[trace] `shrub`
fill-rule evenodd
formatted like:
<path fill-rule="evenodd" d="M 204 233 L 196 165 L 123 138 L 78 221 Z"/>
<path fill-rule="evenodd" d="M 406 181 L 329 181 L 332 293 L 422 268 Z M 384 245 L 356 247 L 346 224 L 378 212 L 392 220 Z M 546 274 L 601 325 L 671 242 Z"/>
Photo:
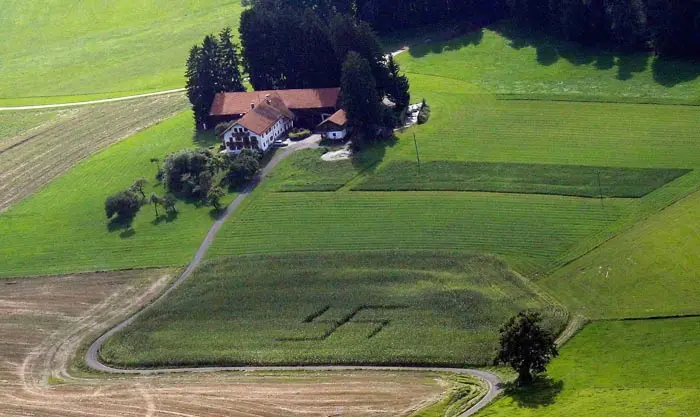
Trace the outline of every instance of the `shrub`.
<path fill-rule="evenodd" d="M 252 179 L 260 170 L 259 153 L 242 151 L 239 155 L 235 156 L 229 166 L 229 170 L 227 174 L 227 181 L 232 186 L 237 186 Z"/>
<path fill-rule="evenodd" d="M 217 124 L 215 128 L 214 127 L 214 132 L 217 137 L 221 137 L 226 130 L 231 126 L 231 123 L 223 122 L 218 124 Z"/>
<path fill-rule="evenodd" d="M 429 119 L 431 114 L 431 110 L 425 99 L 423 99 L 421 107 L 417 119 L 417 123 L 420 124 L 426 124 Z"/>
<path fill-rule="evenodd" d="M 112 195 L 108 197 L 105 202 L 105 212 L 108 219 L 111 218 L 116 214 L 118 218 L 126 220 L 133 219 L 140 208 L 141 202 L 138 196 L 133 191 L 125 190 Z"/>
<path fill-rule="evenodd" d="M 300 129 L 296 131 L 293 131 L 288 135 L 291 140 L 302 140 L 307 138 L 311 135 L 311 131 L 307 129 Z"/>

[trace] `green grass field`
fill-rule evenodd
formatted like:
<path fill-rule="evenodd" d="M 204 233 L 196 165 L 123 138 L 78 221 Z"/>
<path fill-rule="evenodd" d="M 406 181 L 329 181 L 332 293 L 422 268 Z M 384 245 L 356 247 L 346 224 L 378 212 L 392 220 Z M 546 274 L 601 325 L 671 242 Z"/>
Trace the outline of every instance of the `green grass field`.
<path fill-rule="evenodd" d="M 282 192 L 319 191 L 336 191 L 355 178 L 362 174 L 382 160 L 384 148 L 379 146 L 358 154 L 357 158 L 349 160 L 331 161 L 324 161 L 320 158 L 328 149 L 315 149 L 303 150 L 292 155 L 278 165 L 265 182 L 266 190 Z"/>
<path fill-rule="evenodd" d="M 155 190 L 163 195 L 163 187 L 153 183 L 157 167 L 149 161 L 153 157 L 163 158 L 167 153 L 180 149 L 213 143 L 210 136 L 194 135 L 190 112 L 185 112 L 112 146 L 81 163 L 37 193 L 14 206 L 0 216 L 0 257 L 2 261 L 0 276 L 32 275 L 186 264 L 194 254 L 213 221 L 209 207 L 198 207 L 180 202 L 177 206 L 180 214 L 172 221 L 156 222 L 152 206 L 143 206 L 130 230 L 109 230 L 104 211 L 104 201 L 107 196 L 130 185 L 139 176 L 152 181 L 148 191 Z"/>
<path fill-rule="evenodd" d="M 563 347 L 558 358 L 550 365 L 548 374 L 551 379 L 539 388 L 508 394 L 478 415 L 483 417 L 512 416 L 584 416 L 588 417 L 607 416 L 635 417 L 670 416 L 695 416 L 700 408 L 700 345 L 696 342 L 700 336 L 700 319 L 696 318 L 662 320 L 597 322 L 589 325 Z"/>
<path fill-rule="evenodd" d="M 591 199 L 515 194 L 412 192 L 269 193 L 259 192 L 224 225 L 209 252 L 209 257 L 294 251 L 378 249 L 456 249 L 498 254 L 503 256 L 520 272 L 544 271 L 554 264 L 582 239 L 604 231 L 632 213 L 635 208 L 634 201 L 627 199 L 608 200 L 603 208 L 598 200 Z"/>
<path fill-rule="evenodd" d="M 528 34 L 515 30 L 515 24 L 504 23 L 446 42 L 413 45 L 408 54 L 400 55 L 398 61 L 411 78 L 414 74 L 432 75 L 468 83 L 475 92 L 494 94 L 506 98 L 531 99 L 626 101 L 638 102 L 698 103 L 700 99 L 700 67 L 690 62 L 656 59 L 650 54 L 617 54 L 593 48 L 583 48 L 575 44 L 557 41 L 537 34 Z"/>
<path fill-rule="evenodd" d="M 700 296 L 697 290 L 700 279 L 697 274 L 700 266 L 697 254 L 700 243 L 700 193 L 696 193 L 657 214 L 637 224 L 629 231 L 612 239 L 594 251 L 557 271 L 540 282 L 573 310 L 594 318 L 642 317 L 685 314 L 700 314 Z"/>
<path fill-rule="evenodd" d="M 18 0 L 3 1 L 0 19 L 0 54 L 3 58 L 0 85 L 0 105 L 38 104 L 79 101 L 184 87 L 184 66 L 189 48 L 209 33 L 217 32 L 227 25 L 237 27 L 240 14 L 243 9 L 239 1 L 224 2 L 211 0 L 159 0 L 146 2 L 127 0 L 107 2 L 95 0 L 82 1 L 78 7 L 71 1 L 30 2 Z"/>
<path fill-rule="evenodd" d="M 541 310 L 547 316 L 547 328 L 558 329 L 564 325 L 567 313 L 524 280 L 513 274 L 504 263 L 493 258 L 462 253 L 417 251 L 413 252 L 371 252 L 226 258 L 207 264 L 166 299 L 140 317 L 135 324 L 109 341 L 101 350 L 102 357 L 111 363 L 130 366 L 230 364 L 309 364 L 313 363 L 436 364 L 487 364 L 492 360 L 497 341 L 497 327 L 511 314 L 525 308 Z"/>
<path fill-rule="evenodd" d="M 421 164 L 409 161 L 395 161 L 387 164 L 380 170 L 353 188 L 353 190 L 378 191 L 477 191 L 563 195 L 586 197 L 613 197 L 632 198 L 641 197 L 690 171 L 685 170 L 639 168 L 626 168 L 533 164 L 453 162 L 443 161 L 433 161 Z"/>

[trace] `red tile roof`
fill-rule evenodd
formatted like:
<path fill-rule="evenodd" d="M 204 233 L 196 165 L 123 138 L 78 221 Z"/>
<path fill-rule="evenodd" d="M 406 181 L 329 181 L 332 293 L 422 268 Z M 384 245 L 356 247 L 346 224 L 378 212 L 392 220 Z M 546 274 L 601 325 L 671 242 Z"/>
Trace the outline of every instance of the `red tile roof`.
<path fill-rule="evenodd" d="M 338 106 L 340 88 L 323 88 L 319 89 L 266 90 L 247 92 L 240 92 L 218 93 L 213 101 L 210 112 L 210 116 L 228 116 L 245 114 L 251 110 L 251 104 L 258 105 L 264 102 L 267 95 L 277 94 L 282 100 L 288 109 L 312 109 L 335 108 Z"/>
<path fill-rule="evenodd" d="M 344 127 L 347 123 L 347 119 L 346 112 L 342 109 L 340 109 L 331 116 L 318 125 L 318 128 L 328 123 L 332 123 L 340 127 Z"/>
<path fill-rule="evenodd" d="M 293 119 L 293 114 L 286 106 L 281 98 L 276 94 L 270 94 L 269 98 L 257 105 L 236 122 L 234 125 L 239 125 L 261 136 L 278 121 L 284 117 L 289 119 Z"/>

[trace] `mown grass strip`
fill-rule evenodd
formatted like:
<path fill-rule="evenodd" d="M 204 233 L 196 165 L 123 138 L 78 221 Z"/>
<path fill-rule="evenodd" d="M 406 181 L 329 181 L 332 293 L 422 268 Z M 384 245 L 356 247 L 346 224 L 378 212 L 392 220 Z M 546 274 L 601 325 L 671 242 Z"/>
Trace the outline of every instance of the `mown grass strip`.
<path fill-rule="evenodd" d="M 605 197 L 636 198 L 641 197 L 690 171 L 681 169 L 627 168 L 534 164 L 432 161 L 419 165 L 412 161 L 391 161 L 351 189 L 366 191 L 474 191 L 563 195 L 585 197 Z"/>

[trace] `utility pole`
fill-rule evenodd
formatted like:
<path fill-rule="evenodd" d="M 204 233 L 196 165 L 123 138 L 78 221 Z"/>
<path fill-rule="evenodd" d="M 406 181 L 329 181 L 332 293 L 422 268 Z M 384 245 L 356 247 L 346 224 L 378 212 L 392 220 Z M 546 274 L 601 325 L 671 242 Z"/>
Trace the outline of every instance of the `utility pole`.
<path fill-rule="evenodd" d="M 598 169 L 597 174 L 598 184 L 599 192 L 599 196 L 601 203 L 601 207 L 603 207 L 603 199 L 601 183 L 600 178 L 600 172 Z"/>
<path fill-rule="evenodd" d="M 417 142 L 415 133 L 413 133 L 415 150 L 416 150 L 416 154 L 418 166 L 418 172 L 420 175 L 421 171 L 421 165 L 419 156 L 419 152 Z"/>

